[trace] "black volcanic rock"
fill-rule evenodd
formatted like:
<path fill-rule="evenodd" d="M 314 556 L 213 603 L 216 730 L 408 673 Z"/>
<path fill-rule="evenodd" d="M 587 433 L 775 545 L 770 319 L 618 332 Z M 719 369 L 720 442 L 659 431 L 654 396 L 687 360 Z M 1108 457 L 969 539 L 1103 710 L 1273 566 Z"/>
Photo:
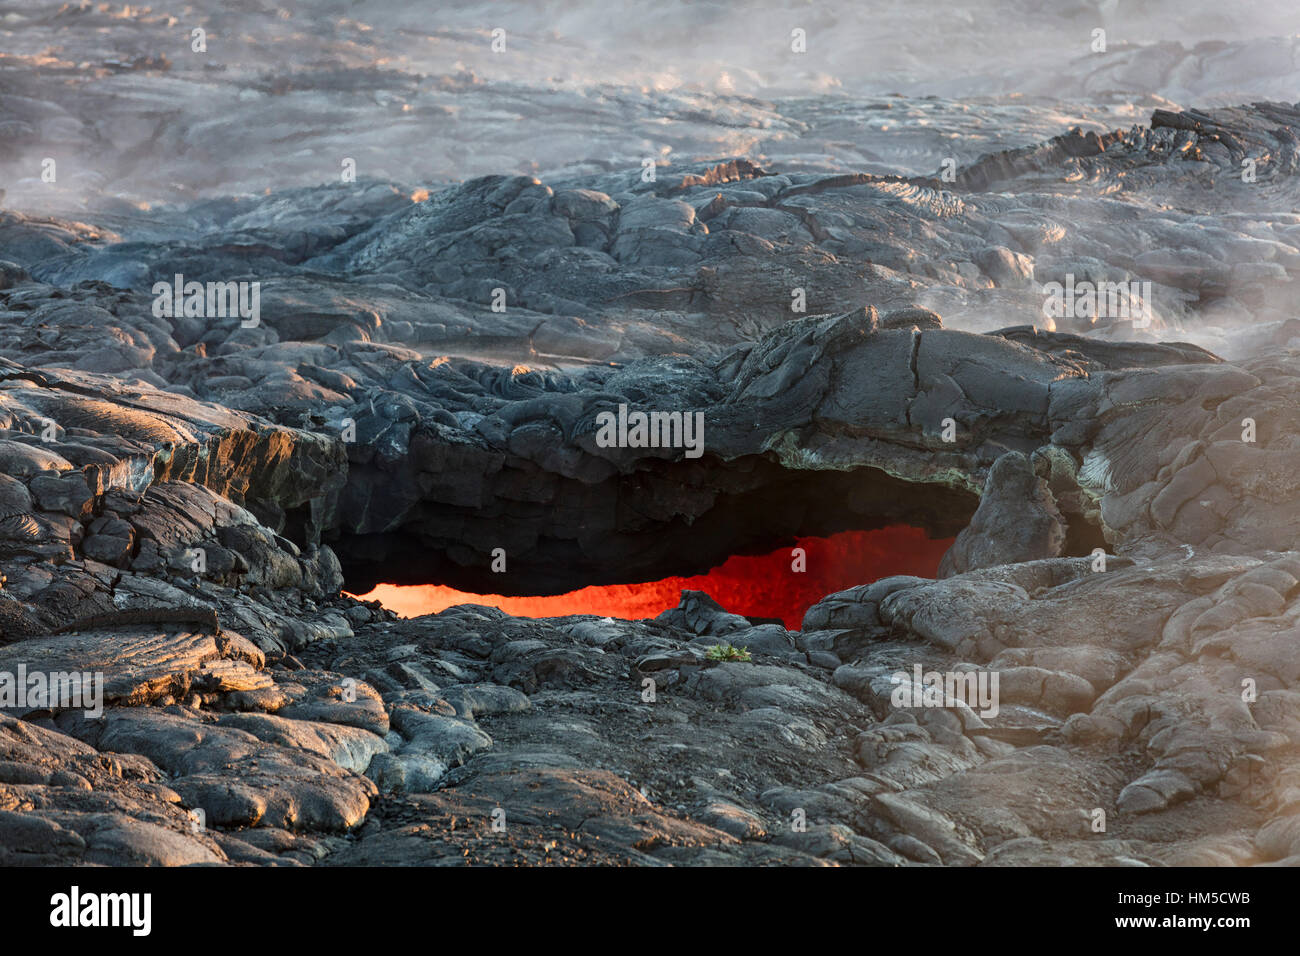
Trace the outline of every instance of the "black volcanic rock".
<path fill-rule="evenodd" d="M 1007 79 L 979 56 L 963 73 L 919 75 L 922 7 L 879 26 L 900 90 L 937 95 L 823 94 L 829 79 L 731 69 L 725 90 L 704 56 L 706 82 L 571 89 L 574 49 L 527 36 L 531 55 L 489 74 L 475 57 L 481 25 L 415 29 L 396 8 L 369 25 L 239 10 L 241 41 L 185 56 L 171 14 L 41 3 L 6 14 L 6 85 L 0 97 L 0 332 L 0 863 L 52 865 L 559 863 L 854 865 L 1259 865 L 1299 861 L 1300 571 L 1298 494 L 1300 351 L 1293 285 L 1300 268 L 1296 106 L 1271 100 L 1295 86 L 1295 37 L 1126 45 L 1035 73 L 1056 45 L 1026 49 L 1021 97 L 983 95 Z M 409 621 L 348 596 L 380 582 L 444 584 L 483 594 L 540 594 L 690 574 L 806 536 L 900 524 L 956 539 L 935 579 L 894 575 L 824 596 L 793 632 L 691 589 L 656 619 L 521 618 L 470 603 Z M 260 316 L 156 314 L 154 284 L 258 282 Z M 620 410 L 702 416 L 701 452 L 600 440 L 602 417 Z M 1046 284 L 1137 282 L 1152 315 L 1047 316 Z M 102 709 L 14 694 L 2 677 L 21 670 L 102 676 Z M 997 683 L 998 699 L 909 697 L 919 670 Z M 1013 3 L 1014 16 L 1073 29 L 1093 15 Z M 406 73 L 432 51 L 454 54 L 456 68 Z M 967 24 L 970 37 L 1003 38 L 986 9 Z M 749 651 L 747 662 L 708 652 L 722 643 Z M 59 178 L 40 178 L 46 153 L 58 154 Z"/>
<path fill-rule="evenodd" d="M 941 562 L 938 573 L 941 578 L 989 567 L 1059 557 L 1066 543 L 1067 524 L 1053 498 L 1047 481 L 1037 475 L 1029 458 L 1020 452 L 1009 452 L 996 460 L 989 471 L 979 507 Z"/>

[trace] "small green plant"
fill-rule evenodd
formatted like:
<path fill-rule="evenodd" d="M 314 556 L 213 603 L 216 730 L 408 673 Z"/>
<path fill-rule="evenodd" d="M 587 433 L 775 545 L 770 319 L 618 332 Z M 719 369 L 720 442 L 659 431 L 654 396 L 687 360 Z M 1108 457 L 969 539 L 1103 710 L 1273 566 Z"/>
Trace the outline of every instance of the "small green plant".
<path fill-rule="evenodd" d="M 751 661 L 751 654 L 747 649 L 736 647 L 729 643 L 711 646 L 707 652 L 707 659 L 714 661 L 730 661 L 747 662 Z"/>

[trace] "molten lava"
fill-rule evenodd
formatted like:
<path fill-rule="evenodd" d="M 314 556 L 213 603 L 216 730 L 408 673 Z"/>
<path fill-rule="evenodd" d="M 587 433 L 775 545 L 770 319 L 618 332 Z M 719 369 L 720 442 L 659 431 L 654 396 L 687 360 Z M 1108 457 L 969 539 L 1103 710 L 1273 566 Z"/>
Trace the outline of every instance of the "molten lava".
<path fill-rule="evenodd" d="M 509 596 L 467 593 L 439 585 L 378 585 L 361 600 L 375 600 L 404 618 L 434 613 L 462 603 L 494 606 L 512 615 L 537 618 L 584 614 L 633 619 L 654 617 L 678 604 L 682 589 L 704 591 L 727 610 L 750 617 L 781 619 L 788 629 L 798 629 L 807 608 L 827 594 L 893 575 L 933 576 L 952 539 L 932 539 L 921 529 L 902 524 L 871 531 L 849 531 L 822 538 L 800 538 L 795 546 L 804 549 L 806 570 L 797 571 L 793 550 L 785 547 L 761 556 L 734 556 L 707 574 L 635 584 L 593 586 L 554 596 Z"/>

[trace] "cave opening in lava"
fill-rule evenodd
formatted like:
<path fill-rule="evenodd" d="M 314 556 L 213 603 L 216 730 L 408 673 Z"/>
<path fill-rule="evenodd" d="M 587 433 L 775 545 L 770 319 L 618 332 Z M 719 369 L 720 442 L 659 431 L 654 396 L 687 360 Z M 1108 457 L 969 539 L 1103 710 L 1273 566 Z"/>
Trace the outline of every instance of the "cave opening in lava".
<path fill-rule="evenodd" d="M 871 530 L 850 530 L 822 537 L 799 537 L 793 545 L 754 555 L 734 555 L 704 574 L 666 577 L 648 582 L 588 586 L 557 595 L 507 595 L 461 591 L 445 585 L 380 583 L 360 598 L 377 601 L 404 618 L 434 613 L 459 604 L 475 604 L 496 607 L 514 616 L 543 617 L 589 614 L 634 620 L 654 617 L 678 604 L 682 590 L 703 591 L 729 611 L 760 621 L 782 622 L 790 630 L 799 629 L 805 610 L 828 594 L 893 575 L 935 576 L 942 556 L 951 545 L 953 538 L 932 538 L 924 529 L 900 523 Z"/>

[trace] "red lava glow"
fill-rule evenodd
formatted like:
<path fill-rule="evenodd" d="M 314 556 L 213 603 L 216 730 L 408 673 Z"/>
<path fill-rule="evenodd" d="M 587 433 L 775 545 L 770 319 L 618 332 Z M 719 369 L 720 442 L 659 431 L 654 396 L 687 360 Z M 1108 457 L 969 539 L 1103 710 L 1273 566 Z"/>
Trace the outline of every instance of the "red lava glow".
<path fill-rule="evenodd" d="M 930 539 L 923 530 L 903 524 L 870 531 L 849 531 L 822 538 L 800 538 L 796 545 L 806 551 L 806 572 L 792 570 L 792 548 L 783 548 L 761 556 L 733 556 L 705 575 L 674 577 L 638 584 L 592 586 L 555 596 L 509 596 L 467 593 L 439 585 L 378 585 L 361 600 L 375 600 L 404 618 L 434 613 L 462 603 L 494 606 L 514 616 L 541 618 L 586 614 L 634 620 L 653 617 L 678 605 L 682 589 L 703 591 L 729 611 L 751 617 L 780 618 L 788 629 L 799 629 L 805 610 L 827 594 L 896 574 L 934 577 L 941 558 L 954 539 Z"/>

